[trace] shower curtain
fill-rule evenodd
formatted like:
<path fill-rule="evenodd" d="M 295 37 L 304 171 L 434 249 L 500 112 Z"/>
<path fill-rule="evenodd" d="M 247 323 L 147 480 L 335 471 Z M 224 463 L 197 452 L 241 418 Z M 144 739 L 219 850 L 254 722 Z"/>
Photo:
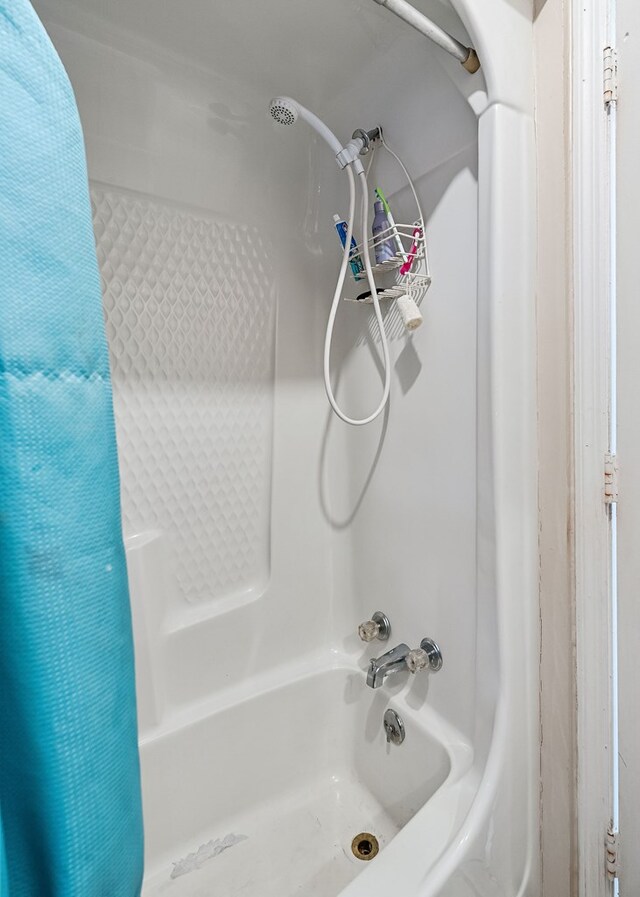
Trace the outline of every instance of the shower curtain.
<path fill-rule="evenodd" d="M 0 0 L 0 886 L 3 897 L 135 897 L 140 893 L 142 873 L 142 828 L 131 622 L 120 520 L 119 486 L 108 362 L 81 130 L 73 94 L 63 67 L 28 0 Z"/>

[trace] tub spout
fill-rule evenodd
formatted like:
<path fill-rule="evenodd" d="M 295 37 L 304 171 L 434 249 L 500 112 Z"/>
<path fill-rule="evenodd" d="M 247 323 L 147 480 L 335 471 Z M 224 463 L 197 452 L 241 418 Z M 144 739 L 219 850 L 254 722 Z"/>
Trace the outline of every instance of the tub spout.
<path fill-rule="evenodd" d="M 371 660 L 367 675 L 367 685 L 372 688 L 378 688 L 382 686 L 385 678 L 392 673 L 408 669 L 406 661 L 411 649 L 403 643 L 378 657 Z"/>

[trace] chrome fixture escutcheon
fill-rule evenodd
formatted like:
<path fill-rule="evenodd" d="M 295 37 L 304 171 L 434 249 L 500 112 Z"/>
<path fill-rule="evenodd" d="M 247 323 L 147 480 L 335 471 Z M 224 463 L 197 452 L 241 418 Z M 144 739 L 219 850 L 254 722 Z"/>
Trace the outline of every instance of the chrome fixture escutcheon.
<path fill-rule="evenodd" d="M 428 637 L 426 637 L 421 640 L 420 647 L 425 652 L 428 658 L 428 662 L 430 671 L 435 672 L 441 670 L 443 663 L 442 653 L 439 647 L 435 641 Z"/>

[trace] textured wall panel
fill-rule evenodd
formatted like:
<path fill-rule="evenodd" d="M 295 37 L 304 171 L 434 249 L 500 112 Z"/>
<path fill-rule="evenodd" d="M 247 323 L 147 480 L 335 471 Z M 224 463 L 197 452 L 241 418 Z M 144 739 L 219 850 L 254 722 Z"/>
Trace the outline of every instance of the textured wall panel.
<path fill-rule="evenodd" d="M 260 584 L 268 577 L 275 297 L 267 250 L 256 228 L 222 222 L 202 214 L 122 191 L 92 186 L 94 219 L 112 369 L 122 482 L 124 527 L 127 535 L 156 527 L 169 535 L 174 549 L 175 569 L 180 595 L 189 602 L 206 601 Z"/>

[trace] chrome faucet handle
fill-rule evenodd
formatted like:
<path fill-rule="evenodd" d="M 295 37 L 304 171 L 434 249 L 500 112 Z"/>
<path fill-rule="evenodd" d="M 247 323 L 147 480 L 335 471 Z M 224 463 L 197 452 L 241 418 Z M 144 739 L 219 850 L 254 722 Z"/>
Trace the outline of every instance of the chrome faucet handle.
<path fill-rule="evenodd" d="M 412 673 L 427 669 L 431 672 L 437 672 L 442 668 L 443 662 L 442 654 L 437 644 L 431 638 L 425 638 L 421 641 L 420 648 L 414 649 L 409 652 L 406 658 L 406 664 L 408 669 Z"/>
<path fill-rule="evenodd" d="M 383 612 L 377 611 L 372 615 L 372 619 L 361 623 L 358 627 L 358 634 L 361 640 L 365 642 L 370 642 L 376 639 L 383 641 L 388 640 L 391 632 L 391 626 L 388 618 Z"/>

